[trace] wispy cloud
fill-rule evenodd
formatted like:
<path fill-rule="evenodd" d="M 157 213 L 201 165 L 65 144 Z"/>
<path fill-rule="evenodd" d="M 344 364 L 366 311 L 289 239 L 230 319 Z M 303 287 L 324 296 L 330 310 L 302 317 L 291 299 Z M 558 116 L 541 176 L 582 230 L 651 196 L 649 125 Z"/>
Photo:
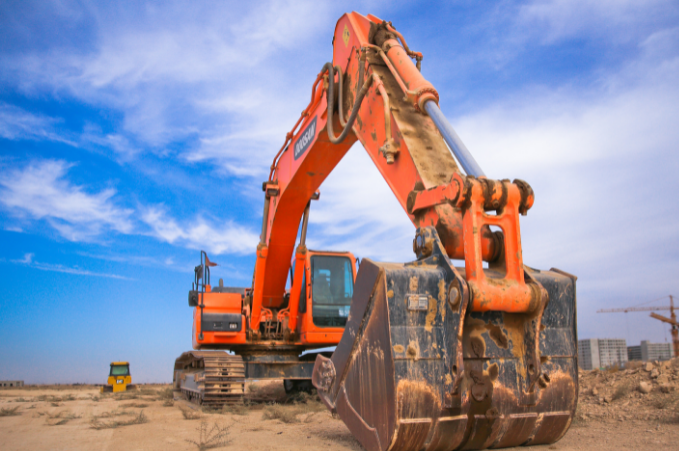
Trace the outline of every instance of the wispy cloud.
<path fill-rule="evenodd" d="M 61 160 L 35 160 L 21 169 L 5 169 L 0 177 L 0 202 L 12 215 L 37 220 L 45 220 L 65 238 L 72 241 L 91 240 L 107 229 L 128 234 L 134 227 L 130 217 L 133 211 L 117 206 L 113 199 L 116 192 L 112 187 L 90 195 L 83 186 L 72 184 L 66 177 L 68 171 L 73 165 Z"/>
<path fill-rule="evenodd" d="M 263 150 L 283 139 L 286 126 L 278 119 L 300 111 L 306 106 L 294 101 L 308 94 L 307 81 L 273 70 L 283 62 L 295 58 L 299 64 L 307 60 L 296 51 L 302 44 L 306 49 L 319 45 L 313 37 L 318 29 L 334 21 L 327 4 L 311 1 L 285 2 L 271 1 L 248 6 L 235 4 L 194 4 L 189 14 L 182 2 L 166 4 L 161 8 L 133 3 L 124 8 L 93 3 L 82 12 L 94 26 L 89 46 L 72 45 L 65 33 L 64 44 L 45 52 L 37 50 L 8 55 L 4 60 L 4 78 L 27 93 L 57 92 L 62 96 L 74 98 L 96 107 L 105 107 L 123 116 L 119 133 L 91 137 L 94 144 L 109 146 L 130 158 L 131 151 L 166 153 L 168 144 L 186 140 L 196 142 L 180 153 L 187 162 L 213 161 L 230 173 L 250 175 L 256 172 L 251 163 L 257 149 L 250 148 L 243 154 L 242 141 L 227 139 L 239 135 L 253 142 Z M 73 12 L 66 16 L 55 15 L 68 23 L 84 19 Z M 79 5 L 69 4 L 70 10 L 79 11 Z"/>
<path fill-rule="evenodd" d="M 539 37 L 541 44 L 550 44 L 560 40 L 586 36 L 593 36 L 609 41 L 628 42 L 636 40 L 650 28 L 657 25 L 658 21 L 679 13 L 676 3 L 670 0 L 649 0 L 645 1 L 629 0 L 536 0 L 519 6 L 518 13 L 513 19 L 518 27 L 520 27 L 532 37 Z"/>
<path fill-rule="evenodd" d="M 0 138 L 15 140 L 44 140 L 60 142 L 73 146 L 77 146 L 75 142 L 57 131 L 61 119 L 38 114 L 34 114 L 15 106 L 0 101 Z"/>
<path fill-rule="evenodd" d="M 34 255 L 33 253 L 26 253 L 22 259 L 18 260 L 12 260 L 12 262 L 17 263 L 27 264 L 31 264 L 33 259 Z"/>
<path fill-rule="evenodd" d="M 76 267 L 70 267 L 59 264 L 42 263 L 34 260 L 34 253 L 26 253 L 22 259 L 16 260 L 11 260 L 12 263 L 19 264 L 43 271 L 57 272 L 69 274 L 109 278 L 123 280 L 135 280 L 130 278 L 116 274 L 95 272 Z"/>
<path fill-rule="evenodd" d="M 211 224 L 203 218 L 199 218 L 185 225 L 181 225 L 167 214 L 162 206 L 148 207 L 141 215 L 141 220 L 151 228 L 151 235 L 162 241 L 198 250 L 206 250 L 214 254 L 221 254 L 228 253 L 243 254 L 252 253 L 256 247 L 259 237 L 248 228 L 238 225 L 231 221 L 225 221 L 218 225 Z"/>

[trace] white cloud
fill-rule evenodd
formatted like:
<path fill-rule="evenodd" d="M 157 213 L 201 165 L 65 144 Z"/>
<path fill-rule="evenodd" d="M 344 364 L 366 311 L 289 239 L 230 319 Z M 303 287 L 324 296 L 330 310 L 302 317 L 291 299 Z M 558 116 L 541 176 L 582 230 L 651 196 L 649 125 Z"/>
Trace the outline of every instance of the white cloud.
<path fill-rule="evenodd" d="M 169 217 L 162 207 L 148 207 L 141 215 L 141 220 L 149 226 L 151 230 L 150 234 L 159 240 L 193 249 L 204 250 L 217 255 L 226 253 L 243 254 L 251 253 L 255 250 L 259 237 L 249 229 L 229 221 L 225 221 L 218 225 L 209 224 L 204 218 L 199 217 L 194 222 L 182 226 L 173 219 Z"/>
<path fill-rule="evenodd" d="M 303 85 L 306 98 L 310 81 L 297 79 L 297 73 L 285 75 L 275 69 L 294 58 L 298 64 L 304 60 L 297 49 L 316 47 L 315 32 L 334 19 L 328 15 L 329 5 L 313 1 L 293 2 L 271 1 L 246 7 L 234 4 L 195 4 L 188 9 L 180 2 L 160 7 L 132 4 L 125 8 L 103 5 L 90 5 L 87 9 L 94 32 L 87 50 L 70 46 L 53 47 L 47 52 L 35 51 L 9 56 L 5 60 L 4 76 L 30 95 L 48 91 L 75 98 L 94 106 L 104 106 L 122 114 L 122 126 L 117 136 L 100 137 L 98 144 L 107 144 L 116 149 L 130 149 L 124 139 L 131 140 L 148 151 L 164 153 L 167 145 L 178 140 L 197 140 L 184 153 L 188 161 L 214 160 L 230 171 L 242 174 L 243 164 L 252 158 L 252 152 L 242 156 L 237 163 L 227 162 L 222 153 L 224 146 L 228 155 L 237 156 L 242 147 L 239 142 L 215 143 L 220 138 L 241 134 L 246 139 L 254 135 L 261 148 L 283 139 L 286 125 L 280 125 L 280 117 L 289 117 L 294 110 L 303 109 L 295 100 L 301 98 L 298 88 Z M 261 130 L 270 130 L 271 136 L 262 136 Z M 250 167 L 245 174 L 253 174 Z"/>
<path fill-rule="evenodd" d="M 58 133 L 56 126 L 62 120 L 42 115 L 33 114 L 15 106 L 0 101 L 0 137 L 12 140 L 45 140 L 61 142 L 75 147 L 77 144 Z"/>
<path fill-rule="evenodd" d="M 43 271 L 57 272 L 76 275 L 81 275 L 99 277 L 110 278 L 122 280 L 134 280 L 127 277 L 115 274 L 94 272 L 77 267 L 71 267 L 58 264 L 43 263 L 34 260 L 34 253 L 26 253 L 22 259 L 18 260 L 11 260 L 12 263 L 19 264 Z"/>
<path fill-rule="evenodd" d="M 72 241 L 89 240 L 107 230 L 111 230 L 123 233 L 130 233 L 134 227 L 130 218 L 132 210 L 118 207 L 113 200 L 116 190 L 109 188 L 93 194 L 88 194 L 83 186 L 74 185 L 65 178 L 72 165 L 60 160 L 38 160 L 32 162 L 22 169 L 5 169 L 0 177 L 0 203 L 14 216 L 46 221 L 65 238 Z"/>
<path fill-rule="evenodd" d="M 414 258 L 411 245 L 415 229 L 388 186 L 361 145 L 357 142 L 320 187 L 321 195 L 319 200 L 311 202 L 308 238 L 308 247 L 315 249 L 337 250 L 350 251 L 359 256 L 386 261 L 408 261 Z"/>
<path fill-rule="evenodd" d="M 593 35 L 604 39 L 622 42 L 634 41 L 645 28 L 655 25 L 661 19 L 678 12 L 675 1 L 667 0 L 538 0 L 520 6 L 515 22 L 533 37 L 537 37 L 546 45 L 562 39 L 579 38 L 585 35 Z"/>
<path fill-rule="evenodd" d="M 71 241 L 93 241 L 110 231 L 126 234 L 148 234 L 161 241 L 193 249 L 205 249 L 216 254 L 232 253 L 245 254 L 253 252 L 259 239 L 256 233 L 229 220 L 214 220 L 210 222 L 199 215 L 195 221 L 182 225 L 168 215 L 162 207 L 139 207 L 141 221 L 151 229 L 146 233 L 134 219 L 134 210 L 120 207 L 115 200 L 116 191 L 110 188 L 94 193 L 88 193 L 85 187 L 73 184 L 67 178 L 67 172 L 74 165 L 58 160 L 35 160 L 21 169 L 9 169 L 0 175 L 0 204 L 15 218 L 21 221 L 43 220 L 65 238 Z"/>
<path fill-rule="evenodd" d="M 12 260 L 14 263 L 31 264 L 33 259 L 34 255 L 33 253 L 26 253 L 22 259 L 18 260 Z"/>

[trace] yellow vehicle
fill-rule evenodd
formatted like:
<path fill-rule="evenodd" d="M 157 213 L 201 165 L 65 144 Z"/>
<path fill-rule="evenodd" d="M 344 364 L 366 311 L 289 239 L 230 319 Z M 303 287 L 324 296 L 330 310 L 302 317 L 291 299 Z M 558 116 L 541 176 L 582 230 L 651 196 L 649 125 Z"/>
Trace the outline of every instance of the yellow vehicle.
<path fill-rule="evenodd" d="M 107 385 L 101 387 L 101 392 L 121 392 L 133 388 L 131 376 L 129 368 L 129 362 L 111 362 L 110 367 L 110 373 L 107 381 Z"/>

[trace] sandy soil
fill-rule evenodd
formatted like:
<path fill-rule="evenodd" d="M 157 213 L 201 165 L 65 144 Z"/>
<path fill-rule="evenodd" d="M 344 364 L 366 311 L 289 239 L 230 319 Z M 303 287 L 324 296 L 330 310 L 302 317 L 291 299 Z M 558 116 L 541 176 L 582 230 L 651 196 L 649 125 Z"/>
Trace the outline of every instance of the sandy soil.
<path fill-rule="evenodd" d="M 5 451 L 16 450 L 186 450 L 209 449 L 198 445 L 229 443 L 224 447 L 245 450 L 362 450 L 360 446 L 340 420 L 334 419 L 314 397 L 293 401 L 285 398 L 281 383 L 257 384 L 249 391 L 255 403 L 247 407 L 219 413 L 204 412 L 190 408 L 184 401 L 172 401 L 169 386 L 143 386 L 140 390 L 120 395 L 101 396 L 95 386 L 34 387 L 0 390 L 0 413 L 14 410 L 15 415 L 0 416 L 0 449 Z M 637 394 L 634 390 L 615 400 L 600 400 L 594 395 L 582 393 L 584 411 L 579 409 L 577 419 L 565 437 L 554 445 L 531 447 L 532 450 L 679 450 L 679 423 L 675 405 L 676 395 L 671 393 L 666 403 L 656 403 L 655 411 L 667 410 L 667 415 L 659 417 L 645 413 L 639 416 L 623 413 Z M 598 375 L 582 374 L 582 380 L 599 380 Z M 595 406 L 598 411 L 608 409 L 608 414 L 592 414 Z M 141 411 L 146 422 L 137 424 Z M 583 391 L 592 391 L 590 384 L 585 384 Z M 271 400 L 283 403 L 272 407 Z"/>

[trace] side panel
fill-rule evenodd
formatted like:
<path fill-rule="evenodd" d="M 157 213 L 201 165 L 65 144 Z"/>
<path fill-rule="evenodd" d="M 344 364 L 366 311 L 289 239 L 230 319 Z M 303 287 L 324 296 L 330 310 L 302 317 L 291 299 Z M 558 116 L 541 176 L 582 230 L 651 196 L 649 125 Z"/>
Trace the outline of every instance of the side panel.
<path fill-rule="evenodd" d="M 229 292 L 229 288 L 224 288 L 224 292 L 210 292 L 202 294 L 198 293 L 198 302 L 203 301 L 204 305 L 201 323 L 201 307 L 194 307 L 192 335 L 193 349 L 199 349 L 203 346 L 209 346 L 237 344 L 246 344 L 246 319 L 242 312 L 242 303 L 243 295 L 239 292 Z M 203 339 L 199 340 L 200 331 L 203 331 Z"/>

